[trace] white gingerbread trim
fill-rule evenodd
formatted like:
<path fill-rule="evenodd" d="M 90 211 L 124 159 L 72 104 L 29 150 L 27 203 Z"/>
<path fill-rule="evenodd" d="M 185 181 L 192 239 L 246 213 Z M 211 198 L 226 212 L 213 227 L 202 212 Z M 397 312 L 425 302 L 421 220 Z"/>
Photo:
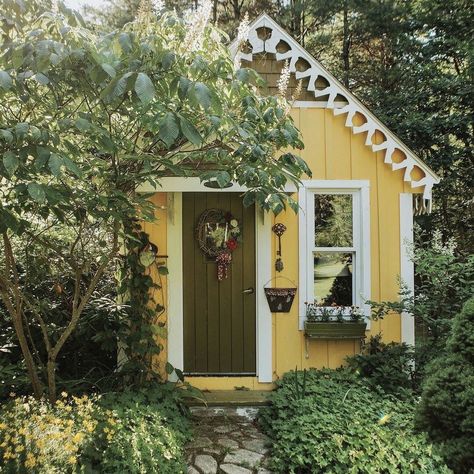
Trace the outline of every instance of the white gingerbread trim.
<path fill-rule="evenodd" d="M 392 170 L 405 169 L 404 181 L 409 182 L 412 188 L 419 187 L 424 187 L 423 198 L 431 201 L 433 185 L 439 183 L 440 179 L 427 165 L 383 124 L 348 90 L 282 28 L 266 14 L 262 14 L 250 25 L 248 41 L 252 49 L 250 53 L 239 52 L 241 60 L 252 61 L 254 54 L 265 52 L 275 54 L 276 61 L 288 61 L 290 72 L 294 73 L 297 80 L 309 77 L 309 82 L 307 90 L 314 93 L 315 98 L 329 96 L 324 107 L 333 110 L 334 115 L 347 114 L 345 125 L 353 130 L 354 134 L 367 132 L 365 144 L 371 147 L 374 152 L 385 151 L 384 162 L 392 166 Z M 417 181 L 410 176 L 414 166 L 418 166 L 426 175 L 421 179 Z M 310 66 L 306 71 L 296 71 L 296 63 L 301 58 L 308 62 Z M 405 159 L 397 164 L 392 159 L 392 155 L 397 148 L 405 155 Z M 257 30 L 263 27 L 271 31 L 270 37 L 264 40 L 259 38 Z M 363 125 L 357 126 L 353 125 L 353 119 L 357 112 L 367 120 Z M 385 137 L 385 141 L 379 144 L 372 143 L 372 139 L 377 131 L 381 132 Z M 323 89 L 316 88 L 316 80 L 321 76 L 329 85 Z M 277 46 L 281 41 L 285 42 L 290 49 L 282 54 L 277 51 Z M 238 44 L 234 40 L 229 49 L 234 56 L 237 52 Z M 340 97 L 345 99 L 341 105 Z"/>

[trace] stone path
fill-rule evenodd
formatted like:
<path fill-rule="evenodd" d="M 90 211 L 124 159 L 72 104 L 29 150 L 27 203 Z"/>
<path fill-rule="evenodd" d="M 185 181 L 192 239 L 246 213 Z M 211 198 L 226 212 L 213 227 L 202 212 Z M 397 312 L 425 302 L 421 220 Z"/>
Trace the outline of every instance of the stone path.
<path fill-rule="evenodd" d="M 194 440 L 187 445 L 188 474 L 251 474 L 255 473 L 266 474 L 272 472 L 266 469 L 269 453 L 269 439 L 260 431 L 256 422 L 256 417 L 258 413 L 258 408 L 252 407 L 192 407 L 191 411 L 194 425 Z"/>

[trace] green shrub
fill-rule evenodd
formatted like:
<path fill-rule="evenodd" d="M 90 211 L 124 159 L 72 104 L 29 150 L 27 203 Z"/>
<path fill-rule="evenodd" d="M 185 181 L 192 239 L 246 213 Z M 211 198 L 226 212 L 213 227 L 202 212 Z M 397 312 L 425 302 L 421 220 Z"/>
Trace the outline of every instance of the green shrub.
<path fill-rule="evenodd" d="M 30 397 L 18 397 L 5 404 L 0 413 L 0 463 L 3 467 L 2 472 L 11 473 L 33 472 L 38 473 L 71 473 L 75 472 L 100 473 L 174 473 L 185 472 L 183 446 L 188 437 L 189 422 L 180 408 L 179 395 L 166 384 L 143 391 L 114 393 L 97 397 L 69 397 L 65 395 L 53 405 L 44 400 L 37 400 Z"/>
<path fill-rule="evenodd" d="M 309 370 L 303 380 L 301 372 L 296 377 L 294 372 L 287 373 L 279 383 L 277 389 L 270 397 L 271 405 L 262 412 L 261 422 L 264 428 L 273 439 L 271 466 L 276 472 L 295 473 L 401 473 L 441 473 L 449 471 L 427 442 L 424 435 L 413 433 L 414 400 L 401 401 L 367 384 L 346 370 Z"/>
<path fill-rule="evenodd" d="M 466 473 L 474 468 L 474 313 L 474 297 L 464 305 L 463 309 L 453 322 L 452 334 L 448 340 L 445 352 L 439 355 L 427 368 L 427 376 L 423 386 L 422 397 L 417 416 L 417 427 L 428 432 L 429 438 L 434 442 L 439 443 L 440 450 L 449 466 L 457 473 Z"/>
<path fill-rule="evenodd" d="M 381 341 L 381 334 L 370 337 L 369 341 L 364 346 L 362 352 L 353 356 L 347 358 L 348 366 L 359 375 L 367 379 L 367 383 L 383 388 L 385 392 L 395 393 L 399 393 L 404 390 L 413 388 L 414 376 L 413 368 L 414 366 L 414 352 L 412 348 L 406 344 L 401 344 L 392 342 L 387 344 Z"/>

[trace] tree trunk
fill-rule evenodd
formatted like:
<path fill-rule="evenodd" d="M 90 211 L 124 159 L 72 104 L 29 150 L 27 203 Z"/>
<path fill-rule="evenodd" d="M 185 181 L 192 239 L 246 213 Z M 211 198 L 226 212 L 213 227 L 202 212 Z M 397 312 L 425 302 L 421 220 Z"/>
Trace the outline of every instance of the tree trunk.
<path fill-rule="evenodd" d="M 350 50 L 350 38 L 348 18 L 348 12 L 349 8 L 348 4 L 348 0 L 344 0 L 343 15 L 343 48 L 342 52 L 343 66 L 343 82 L 346 87 L 349 87 L 349 80 L 350 60 L 349 56 Z"/>
<path fill-rule="evenodd" d="M 15 330 L 20 346 L 25 362 L 28 374 L 32 387 L 35 398 L 39 398 L 42 396 L 43 390 L 41 382 L 38 375 L 37 369 L 35 364 L 29 347 L 27 341 L 24 331 L 23 325 L 21 320 L 21 316 L 16 316 L 12 316 L 12 317 Z"/>
<path fill-rule="evenodd" d="M 48 391 L 48 396 L 51 403 L 56 403 L 56 386 L 55 359 L 48 355 L 47 369 Z"/>

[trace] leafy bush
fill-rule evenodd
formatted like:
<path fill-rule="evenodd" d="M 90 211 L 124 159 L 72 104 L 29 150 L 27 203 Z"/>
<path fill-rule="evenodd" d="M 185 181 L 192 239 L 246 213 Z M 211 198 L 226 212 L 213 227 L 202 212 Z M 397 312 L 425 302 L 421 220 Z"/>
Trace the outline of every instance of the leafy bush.
<path fill-rule="evenodd" d="M 423 434 L 417 434 L 413 432 L 414 401 L 401 401 L 374 388 L 368 387 L 366 383 L 346 370 L 309 370 L 303 378 L 300 373 L 289 372 L 277 384 L 277 389 L 270 397 L 271 405 L 263 411 L 261 420 L 264 428 L 273 439 L 271 466 L 276 472 L 295 473 L 323 472 L 340 473 L 441 473 L 449 471 L 434 452 Z"/>
<path fill-rule="evenodd" d="M 110 390 L 116 373 L 118 340 L 130 330 L 125 306 L 117 304 L 117 284 L 113 266 L 104 273 L 84 310 L 76 328 L 57 358 L 58 389 L 73 393 L 80 393 L 84 391 Z M 45 252 L 33 242 L 24 245 L 20 240 L 16 239 L 11 242 L 17 259 L 17 269 L 21 280 L 24 284 L 23 291 L 35 302 L 51 323 L 49 333 L 52 342 L 56 342 L 61 333 L 70 321 L 71 292 L 74 287 L 74 278 L 59 265 L 53 252 Z M 18 340 L 12 323 L 11 316 L 0 298 L 0 398 L 6 398 L 11 391 L 20 394 L 28 394 L 31 389 Z M 47 357 L 40 325 L 33 312 L 25 308 L 24 315 L 28 323 L 27 336 L 42 379 L 46 379 L 45 372 Z M 55 246 L 63 245 L 69 239 L 63 233 L 52 228 L 48 233 L 48 241 Z M 91 245 L 88 265 L 92 274 L 98 267 L 94 253 L 99 244 Z M 4 251 L 0 241 L 0 253 Z M 0 261 L 0 271 L 4 263 Z"/>
<path fill-rule="evenodd" d="M 453 322 L 452 334 L 447 343 L 446 351 L 440 354 L 427 368 L 427 377 L 423 385 L 422 399 L 417 414 L 417 427 L 427 431 L 430 439 L 440 444 L 440 449 L 448 465 L 457 473 L 466 473 L 474 468 L 474 307 L 474 297 L 465 304 L 463 309 Z"/>
<path fill-rule="evenodd" d="M 409 389 L 413 388 L 414 376 L 414 353 L 413 348 L 403 343 L 401 344 L 392 342 L 387 344 L 381 341 L 381 334 L 370 337 L 369 341 L 364 346 L 362 352 L 346 359 L 350 368 L 354 370 L 356 374 L 366 378 L 368 383 L 383 388 L 385 392 L 395 393 L 399 393 L 404 389 Z"/>
<path fill-rule="evenodd" d="M 168 384 L 145 391 L 114 393 L 98 397 L 69 397 L 65 394 L 53 405 L 43 400 L 37 400 L 31 397 L 18 397 L 8 402 L 1 411 L 0 436 L 0 463 L 6 473 L 32 472 L 45 473 L 99 472 L 104 473 L 126 472 L 131 473 L 176 473 L 186 471 L 182 448 L 188 436 L 188 422 L 180 407 L 178 393 Z"/>

